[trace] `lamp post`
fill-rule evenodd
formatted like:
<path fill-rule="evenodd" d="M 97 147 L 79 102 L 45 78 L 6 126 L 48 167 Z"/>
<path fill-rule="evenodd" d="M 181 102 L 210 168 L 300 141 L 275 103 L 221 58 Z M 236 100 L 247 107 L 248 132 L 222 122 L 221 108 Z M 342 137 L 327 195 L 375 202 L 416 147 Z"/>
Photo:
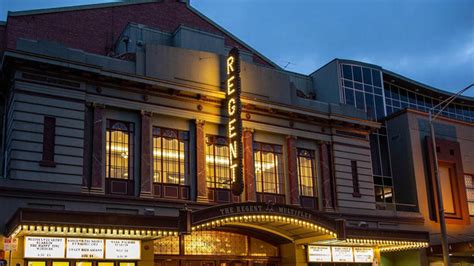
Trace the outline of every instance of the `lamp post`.
<path fill-rule="evenodd" d="M 436 141 L 434 129 L 433 122 L 450 103 L 459 96 L 463 93 L 470 88 L 474 86 L 474 84 L 470 84 L 470 85 L 449 97 L 435 106 L 429 109 L 429 117 L 430 131 L 432 142 L 432 146 L 434 162 L 434 170 L 436 186 L 436 192 L 438 204 L 438 209 L 441 237 L 443 256 L 444 265 L 449 266 L 450 262 L 448 244 L 447 238 L 444 207 L 440 183 L 439 172 L 438 159 L 436 149 Z M 439 110 L 435 110 L 439 107 Z"/>

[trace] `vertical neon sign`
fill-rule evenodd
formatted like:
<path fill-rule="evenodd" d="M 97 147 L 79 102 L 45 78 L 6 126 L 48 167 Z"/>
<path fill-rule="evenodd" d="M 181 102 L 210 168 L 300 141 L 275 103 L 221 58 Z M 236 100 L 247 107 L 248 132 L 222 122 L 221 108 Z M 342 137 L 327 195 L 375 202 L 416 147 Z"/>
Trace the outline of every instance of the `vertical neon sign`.
<path fill-rule="evenodd" d="M 239 50 L 234 47 L 229 53 L 227 59 L 227 82 L 226 91 L 227 99 L 228 127 L 229 148 L 232 189 L 232 193 L 237 196 L 241 194 L 243 190 L 243 165 L 242 161 L 243 155 L 242 138 L 241 101 L 240 97 L 241 93 L 240 62 Z"/>

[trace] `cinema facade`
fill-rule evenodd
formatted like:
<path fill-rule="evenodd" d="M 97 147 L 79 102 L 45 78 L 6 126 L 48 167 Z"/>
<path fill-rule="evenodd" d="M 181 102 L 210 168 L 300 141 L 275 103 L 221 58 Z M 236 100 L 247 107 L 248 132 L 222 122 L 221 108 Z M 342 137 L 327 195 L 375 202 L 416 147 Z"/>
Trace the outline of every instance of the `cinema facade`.
<path fill-rule="evenodd" d="M 410 98 L 395 101 L 393 92 L 388 104 L 386 90 L 418 90 L 414 101 L 449 95 L 375 66 L 353 61 L 335 60 L 309 76 L 285 71 L 194 9 L 185 1 L 139 1 L 10 13 L 0 35 L 3 41 L 1 89 L 3 103 L 2 163 L 0 227 L 2 264 L 20 266 L 128 266 L 323 265 L 427 265 L 440 259 L 436 214 L 432 210 L 429 169 L 418 131 L 404 124 L 426 116 L 426 105 L 411 105 Z M 442 121 L 449 126 L 446 158 L 448 177 L 452 199 L 449 230 L 454 230 L 461 241 L 451 247 L 461 263 L 470 260 L 468 236 L 474 233 L 471 225 L 472 197 L 472 157 L 463 147 L 472 147 L 473 100 L 464 98 Z M 407 152 L 411 154 L 407 166 L 395 159 Z M 410 132 L 398 132 L 399 138 L 390 136 L 390 127 Z M 404 134 L 412 134 L 410 146 L 405 143 Z"/>

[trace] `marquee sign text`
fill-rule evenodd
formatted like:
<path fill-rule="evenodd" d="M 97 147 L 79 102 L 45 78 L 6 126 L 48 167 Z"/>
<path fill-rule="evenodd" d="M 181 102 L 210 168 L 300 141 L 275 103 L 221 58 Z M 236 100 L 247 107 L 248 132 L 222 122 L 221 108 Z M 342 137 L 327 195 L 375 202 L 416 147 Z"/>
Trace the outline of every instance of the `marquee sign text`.
<path fill-rule="evenodd" d="M 233 194 L 239 196 L 243 190 L 243 166 L 242 159 L 243 155 L 242 138 L 241 101 L 240 97 L 241 93 L 240 64 L 240 58 L 238 48 L 233 48 L 229 53 L 226 66 L 227 80 L 226 84 L 227 106 L 227 113 L 229 118 L 228 125 L 229 150 L 232 187 Z"/>

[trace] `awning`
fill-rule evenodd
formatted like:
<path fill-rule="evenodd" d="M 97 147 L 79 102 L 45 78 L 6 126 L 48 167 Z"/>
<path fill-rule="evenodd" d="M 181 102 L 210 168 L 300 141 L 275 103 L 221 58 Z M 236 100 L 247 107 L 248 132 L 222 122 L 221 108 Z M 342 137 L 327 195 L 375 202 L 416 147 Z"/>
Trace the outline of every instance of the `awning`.
<path fill-rule="evenodd" d="M 290 205 L 247 202 L 221 205 L 194 211 L 182 209 L 177 217 L 144 215 L 49 210 L 41 209 L 19 209 L 6 225 L 5 235 L 15 237 L 31 235 L 119 238 L 148 239 L 155 239 L 165 236 L 185 234 L 203 230 L 221 230 L 257 236 L 277 244 L 291 243 L 300 244 L 370 246 L 379 248 L 381 252 L 388 251 L 423 248 L 428 246 L 429 236 L 428 232 L 412 231 L 371 229 L 348 227 L 344 219 L 334 218 L 323 212 L 313 211 Z"/>

